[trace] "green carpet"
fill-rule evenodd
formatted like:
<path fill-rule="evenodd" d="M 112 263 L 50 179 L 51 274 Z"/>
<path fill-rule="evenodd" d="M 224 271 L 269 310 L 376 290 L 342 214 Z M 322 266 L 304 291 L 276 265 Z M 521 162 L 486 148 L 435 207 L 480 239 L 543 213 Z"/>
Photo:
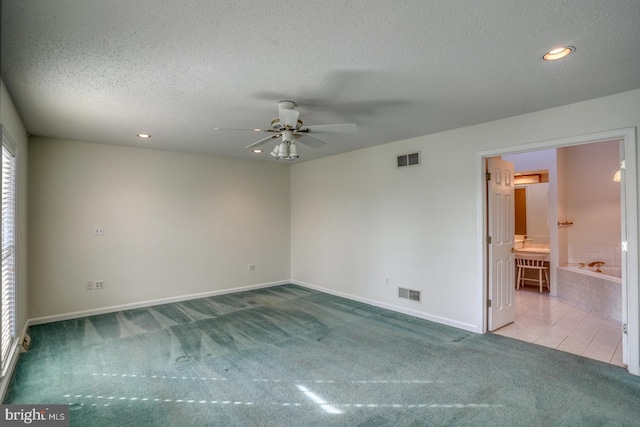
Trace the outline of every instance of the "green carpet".
<path fill-rule="evenodd" d="M 581 357 L 494 335 L 475 334 L 292 285 L 275 287 L 47 324 L 31 327 L 32 348 L 20 357 L 5 403 L 28 404 L 70 404 L 71 426 L 414 426 L 418 425 L 521 426 L 569 426 L 640 425 L 640 378 L 628 374 L 624 369 Z"/>

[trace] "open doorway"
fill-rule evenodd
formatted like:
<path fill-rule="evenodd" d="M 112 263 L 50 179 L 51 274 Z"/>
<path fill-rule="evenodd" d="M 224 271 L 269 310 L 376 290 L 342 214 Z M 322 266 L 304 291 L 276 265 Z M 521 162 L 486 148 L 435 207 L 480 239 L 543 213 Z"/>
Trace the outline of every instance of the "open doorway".
<path fill-rule="evenodd" d="M 624 366 L 622 357 L 621 256 L 621 195 L 619 179 L 615 179 L 620 166 L 620 140 L 611 140 L 538 151 L 502 156 L 502 159 L 514 163 L 516 256 L 525 257 L 539 250 L 542 255 L 550 252 L 550 226 L 550 206 L 557 210 L 558 216 L 555 250 L 559 261 L 553 292 L 544 287 L 538 292 L 537 277 L 527 278 L 516 289 L 514 296 L 515 321 L 493 332 L 497 334 L 576 354 L 619 366 Z M 548 170 L 539 168 L 552 168 L 550 184 Z M 552 193 L 556 199 L 549 200 Z"/>
<path fill-rule="evenodd" d="M 547 142 L 484 153 L 478 158 L 483 167 L 487 158 L 498 156 L 505 158 L 514 153 L 524 153 L 545 150 L 557 150 L 559 158 L 567 154 L 565 148 L 577 147 L 586 144 L 604 143 L 609 140 L 622 147 L 618 158 L 626 158 L 627 169 L 622 172 L 624 178 L 617 185 L 621 186 L 618 193 L 621 197 L 618 201 L 618 237 L 611 248 L 619 249 L 624 246 L 627 251 L 621 251 L 619 258 L 612 253 L 608 262 L 619 265 L 621 272 L 620 286 L 622 295 L 618 299 L 621 304 L 618 309 L 619 316 L 608 316 L 601 321 L 600 328 L 603 334 L 608 331 L 617 330 L 616 336 L 620 346 L 618 352 L 631 373 L 638 374 L 638 331 L 624 335 L 621 330 L 631 324 L 636 325 L 638 317 L 638 275 L 637 240 L 637 213 L 635 189 L 636 185 L 635 132 L 622 130 L 602 134 Z M 529 306 L 528 316 L 541 315 L 539 298 L 546 298 L 545 302 L 550 316 L 556 316 L 550 322 L 560 319 L 566 314 L 574 311 L 574 315 L 569 315 L 571 322 L 578 321 L 577 326 L 583 321 L 592 325 L 598 322 L 594 317 L 599 312 L 591 310 L 583 312 L 585 304 L 573 301 L 569 302 L 563 300 L 560 296 L 565 290 L 558 288 L 558 276 L 563 274 L 560 267 L 572 262 L 579 263 L 578 256 L 584 256 L 586 250 L 590 250 L 589 256 L 600 256 L 600 252 L 591 245 L 569 240 L 573 231 L 580 228 L 571 229 L 570 222 L 577 223 L 566 216 L 568 210 L 566 205 L 560 206 L 550 204 L 548 219 L 550 227 L 550 260 L 551 285 L 549 294 L 541 296 L 529 291 L 520 295 L 535 297 L 535 302 L 530 298 L 525 302 L 515 298 L 512 303 Z M 484 275 L 483 291 L 487 298 L 487 305 L 492 306 L 490 261 L 491 257 L 491 245 L 487 244 L 484 249 L 484 263 L 486 270 Z M 567 186 L 563 185 L 555 189 L 554 200 L 562 201 L 563 193 Z M 530 333 L 527 340 L 531 341 L 535 334 L 544 335 L 543 326 L 538 325 L 537 330 Z M 489 219 L 483 208 L 483 225 L 486 232 Z M 551 338 L 547 336 L 541 344 L 554 347 L 551 342 Z M 490 307 L 485 309 L 485 326 L 490 315 Z M 598 192 L 592 185 L 584 191 Z M 607 242 L 601 254 L 608 255 Z M 572 175 L 570 182 L 579 182 L 579 179 Z M 486 209 L 488 196 L 484 193 L 484 206 Z M 575 346 L 566 350 L 577 354 Z M 585 218 L 580 218 L 580 227 L 584 226 Z M 614 321 L 619 321 L 617 325 L 608 321 L 609 317 Z M 614 170 L 609 180 L 613 182 Z M 621 234 L 623 245 L 619 245 Z M 593 173 L 595 169 L 591 168 L 589 172 Z M 588 262 L 600 261 L 595 259 Z"/>

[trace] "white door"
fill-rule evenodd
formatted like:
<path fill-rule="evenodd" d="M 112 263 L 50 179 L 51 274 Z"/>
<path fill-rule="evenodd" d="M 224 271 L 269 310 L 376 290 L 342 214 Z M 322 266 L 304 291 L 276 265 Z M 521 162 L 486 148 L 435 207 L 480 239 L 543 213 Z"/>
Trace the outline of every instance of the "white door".
<path fill-rule="evenodd" d="M 514 321 L 515 317 L 514 297 L 515 279 L 515 267 L 513 250 L 514 246 L 514 187 L 513 180 L 514 164 L 498 158 L 489 158 L 487 162 L 488 180 L 487 188 L 488 194 L 488 259 L 489 265 L 488 272 L 489 276 L 488 303 L 488 330 L 493 331 Z"/>

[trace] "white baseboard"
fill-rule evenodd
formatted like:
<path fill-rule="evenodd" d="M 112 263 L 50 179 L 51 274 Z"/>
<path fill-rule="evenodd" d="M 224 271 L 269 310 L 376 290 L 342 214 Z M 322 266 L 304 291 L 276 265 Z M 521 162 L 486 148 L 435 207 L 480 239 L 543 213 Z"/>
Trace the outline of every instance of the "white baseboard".
<path fill-rule="evenodd" d="M 408 315 L 437 323 L 442 324 L 475 333 L 482 333 L 477 325 L 461 322 L 451 319 L 426 313 L 419 311 L 378 301 L 349 294 L 318 286 L 296 280 L 292 280 L 290 283 L 311 289 L 356 301 Z"/>
<path fill-rule="evenodd" d="M 184 301 L 246 291 L 292 283 L 288 280 L 282 281 L 272 282 L 214 291 L 165 298 L 107 307 L 96 309 L 73 312 L 30 319 L 27 322 L 27 327 L 30 326 L 73 319 L 128 310 Z"/>
<path fill-rule="evenodd" d="M 133 309 L 178 302 L 257 289 L 286 284 L 294 284 L 311 289 L 330 294 L 412 316 L 476 333 L 482 333 L 477 325 L 461 322 L 451 319 L 407 308 L 338 291 L 295 280 L 279 281 L 201 293 L 166 298 L 94 309 L 29 319 L 26 326 L 25 331 L 30 326 L 97 315 Z"/>

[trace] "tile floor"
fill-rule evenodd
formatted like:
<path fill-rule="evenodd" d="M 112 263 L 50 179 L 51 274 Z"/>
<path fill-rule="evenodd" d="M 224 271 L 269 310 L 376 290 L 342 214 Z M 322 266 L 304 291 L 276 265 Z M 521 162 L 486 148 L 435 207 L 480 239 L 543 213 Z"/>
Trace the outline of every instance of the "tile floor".
<path fill-rule="evenodd" d="M 552 296 L 547 293 L 540 294 L 537 289 L 526 287 L 515 292 L 516 321 L 493 332 L 500 335 L 549 347 L 619 366 L 625 366 L 622 362 L 621 322 L 607 317 Z"/>

